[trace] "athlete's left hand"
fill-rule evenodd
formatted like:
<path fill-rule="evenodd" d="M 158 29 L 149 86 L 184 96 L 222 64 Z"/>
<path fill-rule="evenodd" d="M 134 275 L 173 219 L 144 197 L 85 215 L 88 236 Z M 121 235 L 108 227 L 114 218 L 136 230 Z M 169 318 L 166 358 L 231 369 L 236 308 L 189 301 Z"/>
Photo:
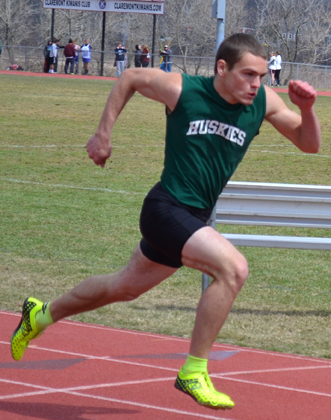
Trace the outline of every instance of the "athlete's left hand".
<path fill-rule="evenodd" d="M 290 80 L 288 91 L 291 102 L 296 105 L 302 110 L 310 110 L 313 106 L 317 97 L 317 93 L 313 87 L 309 83 L 298 80 Z"/>
<path fill-rule="evenodd" d="M 97 165 L 104 167 L 107 160 L 111 155 L 111 143 L 109 138 L 100 136 L 96 132 L 90 139 L 86 146 L 88 155 L 94 162 Z"/>

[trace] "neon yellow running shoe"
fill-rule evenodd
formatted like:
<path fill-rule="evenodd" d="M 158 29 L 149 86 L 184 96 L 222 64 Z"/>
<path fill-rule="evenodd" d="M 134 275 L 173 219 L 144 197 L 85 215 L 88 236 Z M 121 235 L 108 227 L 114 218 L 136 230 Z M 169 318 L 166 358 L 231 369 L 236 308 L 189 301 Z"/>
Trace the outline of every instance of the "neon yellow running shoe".
<path fill-rule="evenodd" d="M 184 375 L 181 368 L 179 372 L 174 386 L 178 389 L 192 397 L 198 404 L 214 409 L 226 409 L 233 408 L 235 404 L 228 396 L 215 390 L 207 372 L 197 372 L 186 375 Z"/>
<path fill-rule="evenodd" d="M 32 297 L 25 299 L 23 304 L 22 311 L 22 316 L 20 322 L 18 326 L 13 333 L 11 340 L 11 350 L 12 356 L 14 360 L 19 361 L 22 357 L 26 348 L 28 347 L 30 340 L 39 337 L 43 332 L 38 330 L 35 323 L 35 319 L 36 313 L 42 309 L 44 304 L 40 301 Z"/>

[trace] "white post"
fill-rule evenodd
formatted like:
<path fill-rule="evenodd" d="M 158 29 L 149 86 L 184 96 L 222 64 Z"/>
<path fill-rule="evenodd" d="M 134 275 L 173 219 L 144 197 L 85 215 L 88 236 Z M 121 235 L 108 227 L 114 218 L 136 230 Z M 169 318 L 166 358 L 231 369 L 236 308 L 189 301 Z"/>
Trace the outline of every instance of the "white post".
<path fill-rule="evenodd" d="M 226 0 L 213 0 L 212 11 L 212 17 L 217 19 L 217 30 L 216 47 L 216 51 L 221 43 L 224 39 L 225 16 L 226 6 Z"/>
<path fill-rule="evenodd" d="M 217 51 L 219 46 L 222 42 L 224 39 L 224 28 L 225 24 L 224 23 L 224 19 L 217 19 L 217 30 L 216 47 L 216 51 Z"/>

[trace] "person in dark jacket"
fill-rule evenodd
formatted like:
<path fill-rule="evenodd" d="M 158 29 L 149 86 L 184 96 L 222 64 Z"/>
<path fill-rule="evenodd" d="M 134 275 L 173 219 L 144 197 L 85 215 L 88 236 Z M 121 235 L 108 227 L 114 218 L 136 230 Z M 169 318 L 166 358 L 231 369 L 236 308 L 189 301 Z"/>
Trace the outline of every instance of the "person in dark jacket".
<path fill-rule="evenodd" d="M 135 67 L 140 67 L 142 66 L 141 59 L 142 52 L 141 45 L 137 44 L 135 47 L 135 56 L 134 61 Z"/>
<path fill-rule="evenodd" d="M 67 74 L 69 65 L 70 65 L 70 74 L 74 75 L 74 71 L 75 59 L 76 51 L 75 46 L 71 38 L 69 39 L 69 43 L 65 46 L 64 51 L 64 56 L 66 57 L 65 66 L 65 74 Z"/>
<path fill-rule="evenodd" d="M 150 60 L 149 48 L 145 45 L 144 44 L 142 48 L 143 48 L 141 57 L 142 67 L 148 67 Z"/>
<path fill-rule="evenodd" d="M 163 61 L 161 64 L 160 68 L 166 72 L 171 72 L 172 62 L 172 52 L 168 46 L 169 45 L 165 45 L 164 50 L 160 52 L 161 57 L 162 55 Z"/>
<path fill-rule="evenodd" d="M 117 68 L 116 77 L 119 77 L 124 70 L 125 69 L 126 57 L 127 50 L 126 50 L 125 46 L 120 43 L 119 43 L 117 47 L 114 51 L 115 51 L 116 57 L 115 59 Z"/>
<path fill-rule="evenodd" d="M 47 73 L 49 72 L 50 63 L 49 56 L 50 58 L 50 54 L 52 47 L 53 41 L 50 39 L 47 44 L 46 46 L 45 44 L 44 51 L 45 62 L 44 65 L 44 72 Z"/>

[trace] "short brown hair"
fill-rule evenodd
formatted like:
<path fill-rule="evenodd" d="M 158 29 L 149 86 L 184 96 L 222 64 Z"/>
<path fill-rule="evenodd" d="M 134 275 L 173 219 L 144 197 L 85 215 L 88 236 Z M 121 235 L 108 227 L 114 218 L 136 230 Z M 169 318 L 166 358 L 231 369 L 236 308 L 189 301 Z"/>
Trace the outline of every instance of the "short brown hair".
<path fill-rule="evenodd" d="M 222 59 L 227 63 L 229 70 L 231 70 L 238 61 L 240 61 L 244 54 L 248 52 L 256 56 L 259 56 L 267 60 L 266 52 L 263 46 L 252 36 L 247 34 L 241 33 L 237 33 L 230 36 L 223 41 L 220 45 L 216 54 L 215 65 L 214 69 L 215 75 L 217 72 L 217 62 Z"/>

